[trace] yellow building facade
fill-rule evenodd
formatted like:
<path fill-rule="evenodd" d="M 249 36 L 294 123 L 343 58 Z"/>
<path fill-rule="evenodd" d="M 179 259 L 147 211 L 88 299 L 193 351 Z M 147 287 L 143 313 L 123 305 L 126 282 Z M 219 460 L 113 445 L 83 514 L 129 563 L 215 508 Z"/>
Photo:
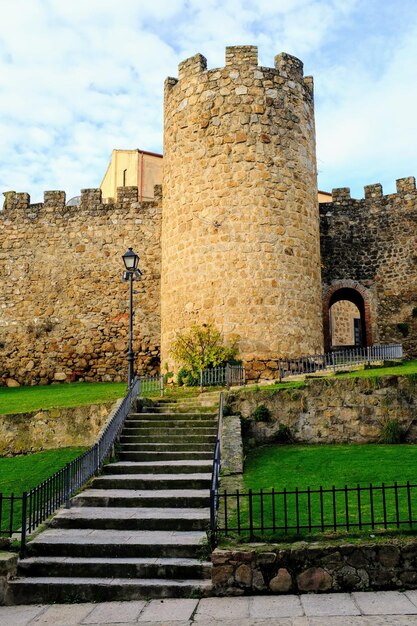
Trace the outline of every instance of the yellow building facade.
<path fill-rule="evenodd" d="M 138 187 L 139 193 L 139 201 L 146 200 L 152 200 L 154 197 L 154 186 L 162 184 L 162 155 L 157 153 L 150 152 L 138 149 L 128 150 L 113 149 L 112 153 L 111 160 L 100 186 L 104 200 L 113 199 L 117 197 L 117 187 L 126 187 L 131 186 Z"/>

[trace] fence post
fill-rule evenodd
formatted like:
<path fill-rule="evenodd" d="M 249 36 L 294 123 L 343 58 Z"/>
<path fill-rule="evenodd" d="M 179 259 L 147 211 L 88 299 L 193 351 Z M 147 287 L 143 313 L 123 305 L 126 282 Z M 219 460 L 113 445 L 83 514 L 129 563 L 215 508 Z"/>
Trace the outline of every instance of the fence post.
<path fill-rule="evenodd" d="M 334 371 L 335 374 L 336 372 L 336 368 L 335 357 L 335 353 L 333 352 L 331 352 L 332 364 Z"/>
<path fill-rule="evenodd" d="M 203 392 L 203 370 L 200 370 L 200 392 Z"/>
<path fill-rule="evenodd" d="M 371 350 L 370 346 L 367 346 L 367 361 L 369 367 L 371 364 Z"/>
<path fill-rule="evenodd" d="M 225 382 L 227 387 L 230 387 L 231 385 L 231 366 L 227 362 L 225 369 Z"/>
<path fill-rule="evenodd" d="M 27 492 L 25 491 L 22 495 L 22 507 L 21 530 L 21 542 L 19 554 L 20 558 L 23 559 L 25 558 L 26 548 L 26 538 L 27 526 L 26 522 L 27 512 Z"/>
<path fill-rule="evenodd" d="M 164 376 L 162 373 L 160 376 L 160 385 L 161 397 L 165 396 L 164 395 Z"/>
<path fill-rule="evenodd" d="M 70 491 L 70 465 L 69 463 L 65 465 L 64 472 L 64 477 L 65 485 L 64 483 L 65 499 L 65 505 L 68 510 L 71 506 L 70 497 L 71 496 Z"/>
<path fill-rule="evenodd" d="M 279 358 L 278 363 L 279 377 L 279 381 L 281 384 L 283 376 L 282 374 L 281 365 L 281 361 Z"/>

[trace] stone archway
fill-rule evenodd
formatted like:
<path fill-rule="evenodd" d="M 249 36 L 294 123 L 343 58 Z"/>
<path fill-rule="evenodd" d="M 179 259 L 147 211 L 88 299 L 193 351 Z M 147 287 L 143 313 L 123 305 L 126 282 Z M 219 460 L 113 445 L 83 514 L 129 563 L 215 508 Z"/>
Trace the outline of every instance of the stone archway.
<path fill-rule="evenodd" d="M 372 334 L 370 310 L 369 293 L 363 286 L 353 280 L 336 281 L 326 290 L 323 301 L 323 316 L 324 344 L 326 352 L 331 350 L 332 346 L 332 340 L 330 318 L 330 310 L 333 305 L 341 301 L 347 301 L 354 304 L 359 311 L 361 332 L 359 344 L 364 347 L 372 345 Z"/>

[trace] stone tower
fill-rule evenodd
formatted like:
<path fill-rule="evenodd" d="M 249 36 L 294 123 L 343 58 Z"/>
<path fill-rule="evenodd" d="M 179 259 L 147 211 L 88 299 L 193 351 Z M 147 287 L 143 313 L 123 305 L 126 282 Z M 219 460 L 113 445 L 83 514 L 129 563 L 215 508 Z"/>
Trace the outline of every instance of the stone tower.
<path fill-rule="evenodd" d="M 226 47 L 226 66 L 219 69 L 207 70 L 206 60 L 200 53 L 179 64 L 179 79 L 167 78 L 165 86 L 161 298 L 161 363 L 173 363 L 168 351 L 176 332 L 187 330 L 191 324 L 213 321 L 226 337 L 240 335 L 240 351 L 245 361 L 313 354 L 322 350 L 322 317 L 314 110 L 312 77 L 303 77 L 303 65 L 298 59 L 283 53 L 275 56 L 275 68 L 258 67 L 257 48 L 250 46 Z"/>

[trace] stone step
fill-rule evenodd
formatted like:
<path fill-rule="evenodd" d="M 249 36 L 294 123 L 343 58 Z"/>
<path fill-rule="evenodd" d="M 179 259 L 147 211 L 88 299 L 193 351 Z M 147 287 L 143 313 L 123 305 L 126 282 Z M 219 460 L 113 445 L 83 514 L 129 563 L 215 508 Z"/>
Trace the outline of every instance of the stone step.
<path fill-rule="evenodd" d="M 196 558 L 197 553 L 203 548 L 203 542 L 206 542 L 206 533 L 199 531 L 183 531 L 121 530 L 84 529 L 80 528 L 72 529 L 53 528 L 44 531 L 27 544 L 27 556 L 54 556 L 115 558 L 113 557 Z"/>
<path fill-rule="evenodd" d="M 84 507 L 152 507 L 175 508 L 208 508 L 210 501 L 208 489 L 192 490 L 194 489 L 147 490 L 109 489 L 105 491 L 101 489 L 89 489 L 83 491 L 72 499 L 73 506 Z"/>
<path fill-rule="evenodd" d="M 10 584 L 10 592 L 9 603 L 14 604 L 76 603 L 85 602 L 125 601 L 156 598 L 184 598 L 209 596 L 211 592 L 211 580 L 173 580 L 165 579 L 93 578 L 87 578 L 35 577 L 12 580 Z"/>
<path fill-rule="evenodd" d="M 102 577 L 105 571 L 107 578 L 126 578 L 133 579 L 137 578 L 170 579 L 175 578 L 180 579 L 209 579 L 211 575 L 211 562 L 202 562 L 196 559 L 176 558 L 114 558 L 110 559 L 97 557 L 93 558 L 77 557 L 31 557 L 18 562 L 18 576 L 49 577 L 72 577 L 91 578 Z"/>
<path fill-rule="evenodd" d="M 135 451 L 133 448 L 130 450 L 123 449 L 119 451 L 118 455 L 121 461 L 140 462 L 159 462 L 163 463 L 173 461 L 180 461 L 186 463 L 193 460 L 210 460 L 212 463 L 213 457 L 213 449 L 211 446 L 210 450 L 204 451 L 160 451 L 159 449 L 155 451 Z"/>
<path fill-rule="evenodd" d="M 177 530 L 181 531 L 198 530 L 204 530 L 208 527 L 210 516 L 209 508 L 167 508 L 111 507 L 73 507 L 69 509 L 62 509 L 52 519 L 49 523 L 49 528 L 80 528 L 126 530 Z"/>
<path fill-rule="evenodd" d="M 214 451 L 214 443 L 210 442 L 202 443 L 188 442 L 190 443 L 165 443 L 161 442 L 157 443 L 147 443 L 131 442 L 133 443 L 122 442 L 122 446 L 121 448 L 122 452 L 175 452 L 179 451 L 188 452 L 209 452 L 211 457 L 213 457 Z"/>
<path fill-rule="evenodd" d="M 205 443 L 214 445 L 216 440 L 216 434 L 191 434 L 185 430 L 182 434 L 173 434 L 172 435 L 168 428 L 165 433 L 149 436 L 144 434 L 136 435 L 130 435 L 122 434 L 120 438 L 120 442 L 123 446 L 124 443 L 145 443 L 150 441 L 154 444 L 161 443 L 170 443 L 174 444 L 179 443 Z"/>
<path fill-rule="evenodd" d="M 181 404 L 164 404 L 162 405 L 158 405 L 148 406 L 144 407 L 148 413 L 185 413 L 194 412 L 197 414 L 216 414 L 217 407 L 210 405 L 203 406 L 196 404 L 189 404 L 185 405 Z"/>
<path fill-rule="evenodd" d="M 145 419 L 155 421 L 162 421 L 176 419 L 176 415 L 171 412 L 149 412 L 136 413 L 130 413 L 125 422 L 127 424 L 132 421 Z M 210 413 L 182 412 L 178 415 L 178 419 L 184 420 L 199 421 L 203 422 L 217 420 L 217 413 Z"/>
<path fill-rule="evenodd" d="M 137 462 L 131 461 L 111 463 L 103 467 L 103 475 L 114 474 L 148 474 L 146 473 L 156 474 L 160 473 L 167 474 L 171 473 L 175 474 L 180 471 L 183 474 L 187 473 L 206 472 L 211 472 L 213 463 L 211 459 L 205 460 L 167 460 L 163 461 L 157 460 Z"/>
<path fill-rule="evenodd" d="M 181 436 L 185 438 L 191 433 L 194 435 L 202 435 L 217 436 L 217 425 L 198 426 L 195 422 L 187 424 L 188 423 L 177 424 L 173 422 L 160 424 L 153 426 L 148 425 L 153 423 L 148 421 L 143 423 L 138 423 L 126 425 L 123 429 L 122 436 L 144 436 L 150 439 L 154 437 L 165 436 Z"/>
<path fill-rule="evenodd" d="M 194 473 L 192 474 L 121 474 L 103 475 L 98 477 L 93 480 L 91 485 L 93 489 L 136 489 L 134 490 L 145 489 L 209 489 L 211 481 L 211 474 L 207 473 L 204 474 Z"/>

